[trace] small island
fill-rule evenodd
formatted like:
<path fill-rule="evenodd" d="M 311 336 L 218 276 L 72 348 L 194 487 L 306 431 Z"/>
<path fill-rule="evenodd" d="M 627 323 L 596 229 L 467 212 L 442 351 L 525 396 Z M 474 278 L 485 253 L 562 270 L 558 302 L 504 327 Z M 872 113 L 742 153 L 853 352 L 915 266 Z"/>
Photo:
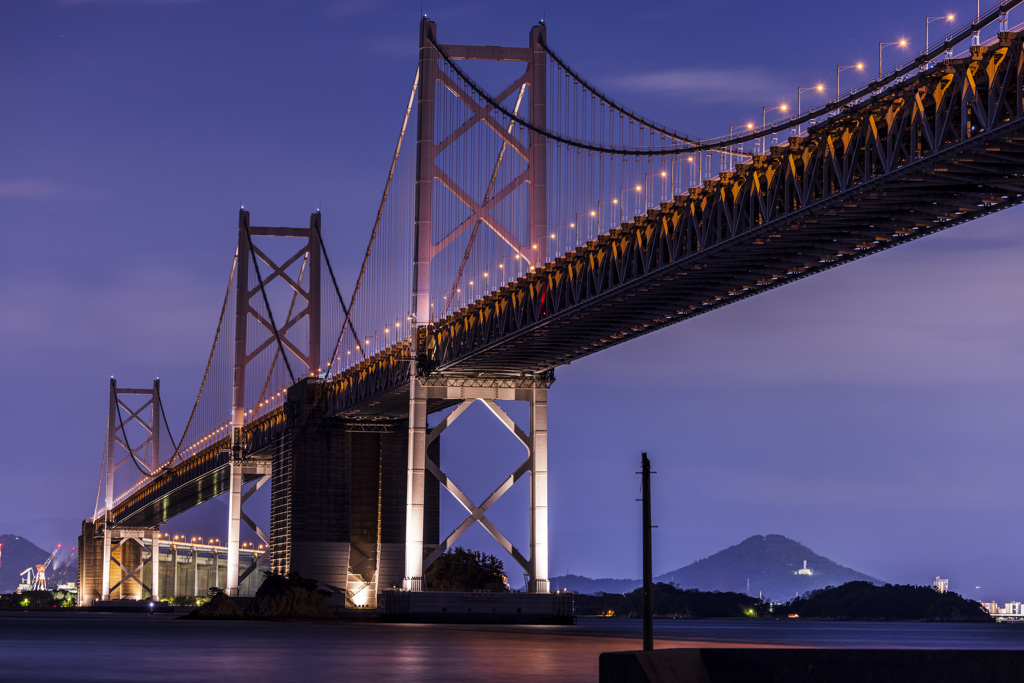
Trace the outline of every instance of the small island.
<path fill-rule="evenodd" d="M 770 603 L 741 593 L 680 589 L 670 584 L 658 583 L 654 585 L 654 611 L 657 618 L 754 618 L 777 619 L 802 618 L 838 620 L 977 622 L 991 622 L 994 618 L 978 603 L 951 592 L 940 593 L 929 587 L 887 584 L 878 586 L 866 581 L 852 581 L 839 586 L 815 590 L 786 603 Z M 626 594 L 577 595 L 575 603 L 578 616 L 594 616 L 639 618 L 642 614 L 642 588 Z"/>

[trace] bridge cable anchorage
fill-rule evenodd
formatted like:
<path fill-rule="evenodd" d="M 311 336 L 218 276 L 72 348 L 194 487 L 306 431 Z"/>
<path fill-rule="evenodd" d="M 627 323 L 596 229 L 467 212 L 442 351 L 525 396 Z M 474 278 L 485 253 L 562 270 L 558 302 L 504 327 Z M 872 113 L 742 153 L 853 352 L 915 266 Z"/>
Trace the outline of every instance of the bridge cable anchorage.
<path fill-rule="evenodd" d="M 1024 0 L 1004 0 L 979 19 L 964 26 L 961 30 L 933 48 L 909 60 L 886 76 L 871 82 L 860 90 L 852 91 L 844 97 L 784 121 L 753 132 L 731 137 L 726 136 L 697 142 L 688 147 L 676 147 L 665 149 L 636 149 L 607 147 L 565 137 L 527 121 L 509 111 L 463 71 L 432 36 L 427 36 L 432 45 L 453 71 L 493 108 L 522 126 L 547 138 L 566 145 L 592 152 L 625 156 L 670 156 L 703 151 L 721 151 L 732 145 L 753 141 L 840 110 L 849 104 L 882 89 L 947 51 L 950 45 L 958 44 L 971 37 L 975 32 L 999 19 L 1001 15 L 1021 4 Z M 633 117 L 632 113 L 623 109 L 591 88 L 587 82 L 579 79 L 581 83 L 597 97 L 601 98 L 623 116 Z M 549 48 L 543 45 L 546 52 L 554 57 Z M 665 136 L 675 137 L 663 132 Z M 573 75 L 569 69 L 564 70 Z"/>
<path fill-rule="evenodd" d="M 152 478 L 155 474 L 151 471 L 147 471 L 148 467 L 144 470 L 140 465 L 138 459 L 130 445 L 126 433 L 122 415 L 120 410 L 121 406 L 120 400 L 117 400 L 115 404 L 121 433 L 124 440 L 124 445 L 126 449 L 131 457 L 132 461 L 143 476 Z M 156 439 L 160 436 L 156 434 Z"/>
<path fill-rule="evenodd" d="M 237 246 L 229 277 L 229 280 L 210 353 L 199 391 L 188 420 L 183 432 L 181 440 L 173 455 L 167 462 L 168 467 L 172 465 L 175 459 L 180 456 L 180 447 L 185 444 L 185 439 L 193 423 L 209 374 L 213 361 L 226 310 L 230 297 L 238 260 Z"/>
<path fill-rule="evenodd" d="M 345 324 L 343 324 L 341 335 L 344 335 L 345 326 L 349 323 L 350 317 L 350 309 L 346 306 L 339 287 L 322 237 L 322 233 L 317 222 L 314 227 L 321 249 L 324 261 L 327 266 L 331 281 L 340 304 L 345 315 Z M 325 375 L 329 374 L 337 349 L 328 362 Z M 352 324 L 352 332 L 358 342 L 358 336 Z M 338 345 L 340 347 L 341 338 L 339 336 Z M 365 352 L 363 354 L 365 360 Z"/>
<path fill-rule="evenodd" d="M 263 279 L 261 277 L 249 227 L 246 222 L 244 225 L 251 258 L 263 300 L 266 307 L 269 321 L 273 329 L 280 353 L 285 362 L 292 385 L 296 383 L 295 377 L 290 366 L 280 335 L 278 328 L 275 322 L 269 300 L 265 290 Z"/>
<path fill-rule="evenodd" d="M 339 334 L 337 343 L 328 364 L 328 375 L 331 367 L 340 350 L 342 339 L 347 328 L 351 327 L 353 336 L 355 337 L 357 349 L 366 361 L 366 353 L 364 344 L 360 342 L 360 338 L 354 327 L 354 323 L 350 323 L 350 313 L 353 309 L 366 271 L 375 239 L 381 223 L 383 214 L 395 173 L 419 84 L 420 72 L 417 66 L 412 88 L 386 183 L 375 221 L 357 280 L 349 304 L 349 308 Z"/>

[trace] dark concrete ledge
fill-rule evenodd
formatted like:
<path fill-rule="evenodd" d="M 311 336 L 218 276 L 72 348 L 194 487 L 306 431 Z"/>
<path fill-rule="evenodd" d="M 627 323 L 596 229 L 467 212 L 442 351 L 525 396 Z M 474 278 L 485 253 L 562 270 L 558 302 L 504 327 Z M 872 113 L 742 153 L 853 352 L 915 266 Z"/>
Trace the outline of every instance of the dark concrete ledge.
<path fill-rule="evenodd" d="M 755 681 L 784 681 L 788 683 L 879 683 L 899 682 L 958 683 L 978 681 L 1024 681 L 1024 651 L 990 650 L 939 650 L 768 648 L 688 648 L 642 651 L 601 653 L 599 663 L 599 683 L 660 683 L 664 682 L 709 683 L 749 683 Z"/>
<path fill-rule="evenodd" d="M 510 593 L 485 591 L 465 592 L 448 592 L 385 590 L 379 594 L 380 612 L 384 621 L 424 623 L 529 624 L 575 624 L 573 604 L 574 595 L 570 593 Z"/>

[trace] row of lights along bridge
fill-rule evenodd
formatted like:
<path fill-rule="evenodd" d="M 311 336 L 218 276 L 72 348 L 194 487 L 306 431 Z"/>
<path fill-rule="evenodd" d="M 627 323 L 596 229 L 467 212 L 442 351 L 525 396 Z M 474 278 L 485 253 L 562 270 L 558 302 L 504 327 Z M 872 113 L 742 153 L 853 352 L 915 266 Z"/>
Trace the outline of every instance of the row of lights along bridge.
<path fill-rule="evenodd" d="M 909 44 L 906 38 L 901 38 L 891 42 L 879 42 L 878 55 L 879 79 L 883 74 L 883 49 L 890 47 L 906 48 Z M 956 17 L 952 13 L 942 16 L 926 16 L 925 53 L 930 48 L 930 24 L 935 21 L 953 22 Z M 840 75 L 843 71 L 850 70 L 864 71 L 865 66 L 864 62 L 859 62 L 849 65 L 836 65 L 836 99 L 841 95 Z M 802 112 L 802 93 L 811 91 L 821 93 L 825 92 L 825 84 L 819 83 L 812 86 L 797 88 L 797 118 Z M 775 111 L 785 113 L 790 109 L 787 102 L 774 107 L 762 107 L 762 121 L 761 129 L 766 128 L 766 114 Z M 729 137 L 732 138 L 736 130 L 754 130 L 755 126 L 753 122 L 749 122 L 743 125 L 730 125 Z M 766 138 L 760 138 L 759 145 L 755 142 L 755 152 L 763 154 L 766 150 Z M 731 148 L 727 153 L 731 158 L 735 156 L 748 156 Z M 796 134 L 801 135 L 801 128 L 799 123 L 796 128 Z M 978 43 L 977 33 L 973 42 Z M 703 180 L 699 176 L 698 183 Z"/>
<path fill-rule="evenodd" d="M 567 226 L 571 229 L 582 228 L 581 217 L 596 221 L 598 230 L 604 227 L 610 228 L 622 223 L 625 217 L 626 191 L 621 189 L 619 197 L 598 201 L 597 208 L 587 212 L 577 213 L 573 222 Z M 647 176 L 643 184 L 637 184 L 634 188 L 638 204 L 649 207 L 652 203 L 652 195 L 663 200 L 675 192 L 676 171 L 674 167 L 670 178 L 666 170 Z M 688 167 L 688 187 L 699 185 L 707 178 L 712 178 L 712 151 L 707 151 L 700 155 L 689 155 L 684 159 Z M 737 159 L 751 156 L 737 145 L 732 145 L 720 152 L 720 168 L 732 167 Z M 883 76 L 883 50 L 889 47 L 907 48 L 910 44 L 905 37 L 891 42 L 879 42 L 879 77 Z M 940 16 L 925 16 L 925 53 L 930 48 L 930 24 L 936 21 L 954 22 L 955 14 Z M 866 67 L 863 62 L 847 65 L 836 65 L 836 99 L 841 96 L 841 72 L 848 70 L 864 71 Z M 802 112 L 802 97 L 805 92 L 825 93 L 825 84 L 820 83 L 812 86 L 797 88 L 797 118 Z M 762 107 L 761 131 L 767 128 L 767 114 L 773 112 L 788 113 L 791 106 L 785 102 L 773 107 Z M 739 125 L 730 125 L 728 138 L 732 139 L 739 132 L 747 132 L 756 130 L 754 121 Z M 763 137 L 754 143 L 754 153 L 764 154 L 767 150 L 767 138 Z M 603 226 L 604 205 L 610 205 L 610 221 L 607 226 Z M 662 180 L 657 192 L 651 193 L 652 177 L 656 186 Z M 798 123 L 794 130 L 798 136 L 802 133 L 802 126 Z M 976 32 L 971 42 L 979 45 L 979 37 Z M 586 230 L 579 230 L 576 234 L 584 234 Z M 669 182 L 674 186 L 670 189 L 666 186 Z M 551 234 L 551 240 L 556 239 L 556 234 Z M 672 162 L 674 166 L 683 159 Z M 777 135 L 771 142 L 777 142 Z"/>

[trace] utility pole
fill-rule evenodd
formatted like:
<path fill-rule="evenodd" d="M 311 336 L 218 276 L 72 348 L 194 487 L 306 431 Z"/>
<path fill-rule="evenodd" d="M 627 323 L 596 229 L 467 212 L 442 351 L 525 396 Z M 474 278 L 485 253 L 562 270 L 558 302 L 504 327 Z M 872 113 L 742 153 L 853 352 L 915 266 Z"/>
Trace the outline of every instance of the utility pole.
<path fill-rule="evenodd" d="M 653 651 L 653 588 L 651 512 L 650 477 L 651 471 L 650 462 L 645 451 L 642 455 L 642 513 L 643 535 L 643 651 Z"/>

